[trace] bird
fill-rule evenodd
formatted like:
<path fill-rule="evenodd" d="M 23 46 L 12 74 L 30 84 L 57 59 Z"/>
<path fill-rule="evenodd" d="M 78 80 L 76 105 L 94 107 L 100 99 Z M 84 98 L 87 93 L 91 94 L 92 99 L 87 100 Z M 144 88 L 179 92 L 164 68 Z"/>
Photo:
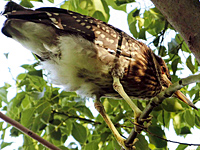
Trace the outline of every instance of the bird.
<path fill-rule="evenodd" d="M 121 30 L 100 20 L 68 10 L 52 7 L 44 7 L 33 10 L 25 8 L 14 2 L 10 1 L 5 7 L 3 14 L 7 19 L 1 31 L 6 36 L 15 40 L 31 51 L 40 60 L 43 67 L 45 69 L 49 72 L 52 83 L 63 86 L 64 89 L 68 91 L 75 91 L 81 95 L 95 98 L 94 105 L 103 118 L 114 135 L 119 144 L 126 149 L 125 139 L 119 134 L 106 112 L 100 100 L 103 97 L 122 98 L 127 102 L 134 112 L 134 118 L 140 117 L 141 111 L 132 101 L 131 98 L 144 99 L 149 99 L 155 96 L 167 88 L 172 84 L 169 70 L 164 60 L 158 56 L 146 45 L 130 36 Z M 177 90 L 173 95 L 193 108 L 197 109 L 194 105 L 184 94 Z"/>

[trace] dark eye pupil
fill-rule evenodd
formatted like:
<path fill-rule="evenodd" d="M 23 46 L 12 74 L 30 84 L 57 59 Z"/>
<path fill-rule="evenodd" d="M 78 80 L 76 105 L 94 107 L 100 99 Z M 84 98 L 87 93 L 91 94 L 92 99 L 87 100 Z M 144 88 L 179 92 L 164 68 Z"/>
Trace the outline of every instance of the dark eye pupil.
<path fill-rule="evenodd" d="M 166 72 L 166 68 L 164 67 L 162 67 L 162 72 L 165 73 Z"/>

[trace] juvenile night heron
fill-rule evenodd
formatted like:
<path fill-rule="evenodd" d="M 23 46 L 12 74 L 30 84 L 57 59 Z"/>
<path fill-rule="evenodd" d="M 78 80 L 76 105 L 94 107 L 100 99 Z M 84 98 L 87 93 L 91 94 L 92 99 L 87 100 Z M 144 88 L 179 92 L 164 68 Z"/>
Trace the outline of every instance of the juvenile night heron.
<path fill-rule="evenodd" d="M 41 8 L 34 10 L 26 9 L 19 5 L 13 2 L 8 2 L 3 13 L 7 18 L 2 31 L 3 34 L 17 41 L 30 50 L 41 60 L 44 68 L 50 72 L 53 83 L 64 86 L 66 90 L 75 91 L 89 97 L 96 97 L 95 106 L 104 119 L 116 138 L 120 145 L 126 148 L 124 141 L 126 141 L 120 135 L 109 118 L 100 102 L 100 97 L 112 97 L 117 98 L 122 97 L 130 106 L 133 110 L 136 118 L 141 114 L 141 110 L 131 101 L 131 98 L 142 98 L 142 99 L 154 97 L 160 92 L 165 89 L 171 84 L 169 71 L 165 63 L 160 57 L 155 55 L 149 47 L 131 37 L 122 31 L 106 23 L 96 19 L 67 10 L 55 8 Z M 175 94 L 178 98 L 194 108 L 197 108 L 179 91 L 175 92 Z"/>

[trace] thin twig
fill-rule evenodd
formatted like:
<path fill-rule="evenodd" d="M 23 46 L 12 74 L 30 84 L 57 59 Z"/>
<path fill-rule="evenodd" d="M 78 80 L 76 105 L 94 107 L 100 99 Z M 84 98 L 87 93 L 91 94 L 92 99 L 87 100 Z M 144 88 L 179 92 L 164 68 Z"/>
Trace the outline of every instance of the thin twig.
<path fill-rule="evenodd" d="M 184 145 L 193 146 L 200 146 L 200 144 L 193 144 L 180 142 L 169 140 L 159 136 L 155 134 L 148 131 L 149 130 L 144 129 L 144 130 L 153 136 L 157 137 L 158 138 L 168 142 L 180 144 Z"/>
<path fill-rule="evenodd" d="M 149 131 L 148 130 L 146 127 L 133 123 L 135 122 L 130 122 L 133 124 L 140 127 L 140 128 L 144 128 L 142 129 L 146 131 L 144 132 L 147 132 L 151 135 L 163 140 L 168 142 L 180 144 L 184 145 L 193 146 L 200 146 L 200 144 L 196 144 L 186 143 L 180 142 L 169 140 L 160 136 L 156 135 L 157 134 L 152 133 Z M 128 128 L 130 128 L 129 126 Z"/>
<path fill-rule="evenodd" d="M 103 124 L 100 122 L 94 121 L 90 119 L 83 118 L 79 116 L 72 115 L 62 112 L 53 111 L 53 113 L 60 115 L 63 115 L 67 117 L 67 118 L 71 118 L 78 119 L 78 120 L 86 122 L 91 123 L 95 125 L 99 124 Z"/>
<path fill-rule="evenodd" d="M 8 117 L 2 113 L 0 111 L 0 118 L 2 119 L 13 126 L 21 131 L 25 134 L 41 143 L 42 144 L 46 147 L 52 150 L 62 150 L 60 149 L 44 139 L 35 133 L 25 127 L 16 121 Z"/>

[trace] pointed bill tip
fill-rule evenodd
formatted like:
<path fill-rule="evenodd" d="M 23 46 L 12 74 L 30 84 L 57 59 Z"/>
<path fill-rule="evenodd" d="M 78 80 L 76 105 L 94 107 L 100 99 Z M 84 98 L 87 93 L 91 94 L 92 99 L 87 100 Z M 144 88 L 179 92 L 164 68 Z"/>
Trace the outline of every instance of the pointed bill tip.
<path fill-rule="evenodd" d="M 198 110 L 198 108 L 185 96 L 182 92 L 178 90 L 179 91 L 177 91 L 174 93 L 176 96 L 178 98 L 182 101 L 190 106 L 195 109 Z"/>

